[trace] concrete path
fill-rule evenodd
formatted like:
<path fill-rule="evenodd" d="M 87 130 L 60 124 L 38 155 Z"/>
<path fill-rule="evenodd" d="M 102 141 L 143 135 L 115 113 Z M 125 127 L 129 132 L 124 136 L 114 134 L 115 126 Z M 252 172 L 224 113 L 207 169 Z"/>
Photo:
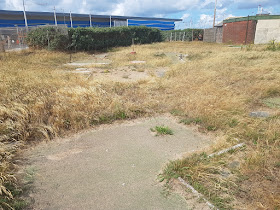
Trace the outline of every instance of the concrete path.
<path fill-rule="evenodd" d="M 40 145 L 28 152 L 29 160 L 29 165 L 26 169 L 29 171 L 33 170 L 36 174 L 34 178 L 34 192 L 30 195 L 35 201 L 33 209 L 105 209 L 112 210 L 127 209 L 132 210 L 136 209 L 155 210 L 168 209 L 172 210 L 183 209 L 189 209 L 184 199 L 178 195 L 172 194 L 166 197 L 164 194 L 164 188 L 160 185 L 156 179 L 161 169 L 169 160 L 174 159 L 186 152 L 201 149 L 209 145 L 210 141 L 189 129 L 175 122 L 173 118 L 165 116 L 106 126 L 77 135 L 73 138 L 58 140 Z M 170 127 L 174 131 L 174 135 L 170 136 L 154 136 L 149 129 L 159 125 L 165 125 Z"/>

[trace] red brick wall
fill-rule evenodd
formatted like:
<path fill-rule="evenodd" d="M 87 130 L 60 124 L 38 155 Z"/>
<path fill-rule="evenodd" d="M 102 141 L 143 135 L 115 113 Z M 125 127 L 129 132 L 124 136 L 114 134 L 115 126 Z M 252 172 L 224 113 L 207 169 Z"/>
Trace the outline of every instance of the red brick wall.
<path fill-rule="evenodd" d="M 228 23 L 224 23 L 223 26 L 223 43 L 242 44 L 250 44 L 254 43 L 255 34 L 256 28 L 256 21 L 252 20 L 248 21 L 244 21 Z M 247 42 L 245 41 L 246 39 L 246 30 L 247 32 Z M 247 22 L 248 24 L 248 32 L 247 29 Z"/>

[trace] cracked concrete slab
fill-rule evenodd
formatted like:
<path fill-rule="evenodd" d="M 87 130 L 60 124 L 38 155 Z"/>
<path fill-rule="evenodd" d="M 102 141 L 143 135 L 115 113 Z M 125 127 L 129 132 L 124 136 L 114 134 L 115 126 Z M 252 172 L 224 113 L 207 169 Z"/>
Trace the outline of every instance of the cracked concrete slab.
<path fill-rule="evenodd" d="M 183 197 L 177 194 L 172 194 L 166 197 L 164 194 L 164 188 L 157 180 L 157 176 L 164 165 L 170 160 L 180 157 L 185 153 L 203 149 L 211 144 L 211 140 L 178 123 L 171 117 L 165 116 L 126 122 L 120 124 L 106 125 L 68 138 L 62 139 L 47 143 L 43 143 L 37 146 L 32 150 L 27 152 L 29 166 L 26 166 L 35 170 L 36 174 L 34 178 L 33 191 L 30 195 L 35 201 L 33 208 L 38 209 L 147 209 L 154 209 L 159 210 L 164 209 L 188 209 L 190 208 Z M 163 125 L 170 127 L 174 131 L 174 135 L 166 136 L 155 136 L 150 132 L 151 127 Z"/>

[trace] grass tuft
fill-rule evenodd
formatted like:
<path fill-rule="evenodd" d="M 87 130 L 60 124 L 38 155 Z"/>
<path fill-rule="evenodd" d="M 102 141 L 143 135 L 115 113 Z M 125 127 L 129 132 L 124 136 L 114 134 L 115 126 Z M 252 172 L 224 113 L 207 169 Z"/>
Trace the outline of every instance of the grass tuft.
<path fill-rule="evenodd" d="M 156 132 L 157 135 L 162 135 L 160 136 L 167 135 L 172 135 L 175 133 L 167 126 L 156 126 L 156 127 L 150 129 L 152 132 Z"/>

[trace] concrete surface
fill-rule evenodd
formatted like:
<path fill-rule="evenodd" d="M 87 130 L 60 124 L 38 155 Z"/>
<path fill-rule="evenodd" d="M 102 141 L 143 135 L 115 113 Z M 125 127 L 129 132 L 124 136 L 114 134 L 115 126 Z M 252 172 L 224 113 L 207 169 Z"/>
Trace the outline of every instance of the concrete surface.
<path fill-rule="evenodd" d="M 280 42 L 280 19 L 269 19 L 267 20 L 258 20 L 257 26 L 256 29 L 255 39 L 254 43 L 257 44 L 266 44 L 273 40 L 276 40 L 276 42 Z"/>
<path fill-rule="evenodd" d="M 26 171 L 35 171 L 34 182 L 34 190 L 30 195 L 35 201 L 33 209 L 131 209 L 151 209 L 155 210 L 168 209 L 172 210 L 183 209 L 188 209 L 185 199 L 175 193 L 168 196 L 164 196 L 164 188 L 156 179 L 162 168 L 168 161 L 179 157 L 184 153 L 202 149 L 210 144 L 209 139 L 179 124 L 172 118 L 168 116 L 158 117 L 102 126 L 100 128 L 82 133 L 70 138 L 62 139 L 47 143 L 43 143 L 33 149 L 27 152 L 29 166 L 26 166 Z M 174 135 L 170 136 L 155 136 L 149 129 L 159 125 L 169 126 L 174 131 Z"/>

